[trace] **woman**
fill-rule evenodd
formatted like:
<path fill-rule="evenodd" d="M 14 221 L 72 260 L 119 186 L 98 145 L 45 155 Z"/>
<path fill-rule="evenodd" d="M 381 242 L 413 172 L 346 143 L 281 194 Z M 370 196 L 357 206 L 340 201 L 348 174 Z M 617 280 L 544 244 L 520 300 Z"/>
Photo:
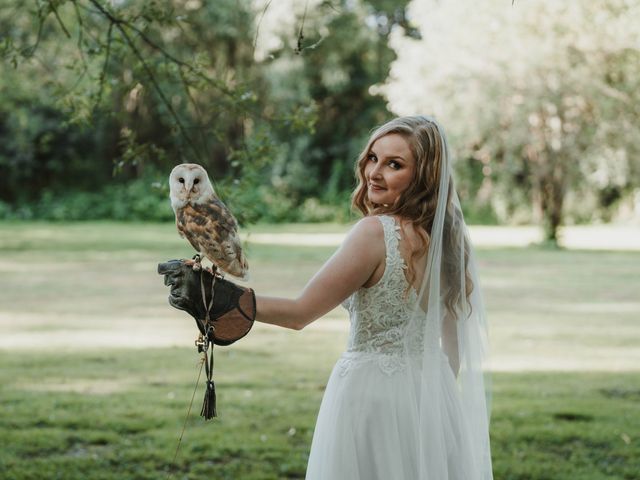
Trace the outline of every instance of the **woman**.
<path fill-rule="evenodd" d="M 172 285 L 169 303 L 190 313 L 197 319 L 207 318 L 211 304 L 217 320 L 214 336 L 220 335 L 223 325 L 217 315 L 228 315 L 223 328 L 234 330 L 231 342 L 249 332 L 252 312 L 258 321 L 299 330 L 341 304 L 349 311 L 351 323 L 348 347 L 335 366 L 328 381 L 315 428 L 306 480 L 492 480 L 483 362 L 486 356 L 486 323 L 473 254 L 452 178 L 449 152 L 443 130 L 433 118 L 421 116 L 398 117 L 375 130 L 356 163 L 358 182 L 352 204 L 365 215 L 354 227 L 340 248 L 310 281 L 297 299 L 254 296 L 252 290 L 239 288 L 224 280 L 215 281 L 215 298 L 222 307 L 218 313 L 212 297 L 203 297 L 202 279 L 193 273 L 191 267 L 178 260 L 159 265 L 159 273 L 165 274 L 165 284 Z M 237 299 L 241 293 L 245 306 L 228 313 L 231 297 Z M 227 293 L 237 288 L 236 296 Z"/>
<path fill-rule="evenodd" d="M 336 253 L 309 282 L 297 299 L 257 296 L 257 321 L 299 330 L 341 304 L 350 312 L 351 328 L 348 347 L 332 371 L 317 419 L 306 476 L 307 480 L 372 480 L 379 479 L 464 480 L 492 478 L 488 430 L 488 414 L 482 368 L 486 350 L 486 325 L 471 248 L 451 175 L 451 165 L 444 131 L 434 119 L 422 116 L 399 117 L 376 129 L 357 161 L 356 172 L 359 183 L 353 195 L 353 205 L 364 214 Z"/>

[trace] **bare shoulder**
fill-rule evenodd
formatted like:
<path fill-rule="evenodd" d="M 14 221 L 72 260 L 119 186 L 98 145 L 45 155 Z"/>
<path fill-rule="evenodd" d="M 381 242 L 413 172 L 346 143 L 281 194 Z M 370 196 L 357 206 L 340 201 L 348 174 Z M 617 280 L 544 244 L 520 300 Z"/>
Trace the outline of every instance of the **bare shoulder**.
<path fill-rule="evenodd" d="M 362 237 L 372 240 L 376 238 L 383 239 L 384 237 L 384 231 L 381 221 L 375 216 L 368 216 L 359 220 L 350 231 L 349 236 Z"/>
<path fill-rule="evenodd" d="M 378 254 L 381 253 L 384 255 L 385 248 L 384 243 L 384 229 L 379 219 L 374 216 L 368 216 L 359 220 L 350 231 L 345 241 L 344 246 L 356 248 L 362 253 Z"/>

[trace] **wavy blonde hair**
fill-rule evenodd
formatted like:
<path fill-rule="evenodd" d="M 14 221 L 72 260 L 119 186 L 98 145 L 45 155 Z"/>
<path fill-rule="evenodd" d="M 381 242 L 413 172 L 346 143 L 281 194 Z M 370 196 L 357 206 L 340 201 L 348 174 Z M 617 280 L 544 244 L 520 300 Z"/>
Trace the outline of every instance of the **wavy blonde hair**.
<path fill-rule="evenodd" d="M 355 167 L 358 184 L 352 194 L 352 207 L 366 216 L 382 214 L 398 216 L 411 222 L 423 243 L 412 250 L 407 270 L 407 281 L 411 286 L 417 277 L 412 261 L 420 256 L 429 245 L 433 223 L 436 212 L 443 158 L 443 146 L 437 124 L 422 116 L 407 116 L 396 118 L 375 129 L 358 158 Z M 399 134 L 406 140 L 415 160 L 415 173 L 408 187 L 400 195 L 397 201 L 392 205 L 375 204 L 369 200 L 367 192 L 367 180 L 364 172 L 372 146 L 378 139 L 389 134 Z M 442 282 L 445 289 L 445 304 L 452 313 L 462 294 L 459 281 L 456 277 L 456 266 L 460 265 L 460 253 L 457 247 L 462 223 L 462 212 L 452 206 L 451 200 L 454 189 L 452 178 L 450 177 L 443 239 Z M 474 286 L 468 271 L 469 244 L 465 240 L 464 255 L 465 277 L 465 286 L 467 302 Z"/>

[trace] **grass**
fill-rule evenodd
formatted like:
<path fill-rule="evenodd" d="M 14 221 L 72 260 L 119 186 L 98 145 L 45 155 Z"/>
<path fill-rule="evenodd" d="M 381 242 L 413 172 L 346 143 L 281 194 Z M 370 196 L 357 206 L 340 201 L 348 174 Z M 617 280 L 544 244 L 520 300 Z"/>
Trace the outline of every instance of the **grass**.
<path fill-rule="evenodd" d="M 347 318 L 339 308 L 300 333 L 258 324 L 247 338 L 233 346 L 216 350 L 219 419 L 205 423 L 198 416 L 203 388 L 199 390 L 176 463 L 172 459 L 198 371 L 192 320 L 166 305 L 167 292 L 155 270 L 157 261 L 191 255 L 186 242 L 178 238 L 172 225 L 97 222 L 76 224 L 8 223 L 0 225 L 0 479 L 158 479 L 172 473 L 175 479 L 302 479 L 316 416 L 327 377 L 347 338 Z M 506 248 L 477 250 L 489 314 L 494 362 L 491 436 L 495 480 L 636 479 L 640 478 L 640 302 L 638 298 L 640 252 L 578 251 Z M 253 287 L 262 294 L 294 295 L 335 248 L 249 244 Z M 261 226 L 259 230 L 304 233 L 345 231 L 341 226 Z"/>

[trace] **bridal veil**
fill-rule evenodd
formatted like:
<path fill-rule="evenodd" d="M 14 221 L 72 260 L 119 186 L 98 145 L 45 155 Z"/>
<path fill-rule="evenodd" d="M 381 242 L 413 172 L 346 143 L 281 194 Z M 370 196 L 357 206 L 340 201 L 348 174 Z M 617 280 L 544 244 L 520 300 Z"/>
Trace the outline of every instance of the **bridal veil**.
<path fill-rule="evenodd" d="M 411 397 L 415 399 L 414 419 L 417 451 L 421 452 L 418 468 L 419 480 L 437 480 L 459 478 L 466 480 L 489 480 L 493 479 L 489 437 L 490 391 L 487 372 L 488 346 L 487 324 L 474 253 L 453 181 L 451 156 L 444 130 L 433 117 L 422 116 L 412 119 L 429 123 L 429 148 L 434 150 L 426 156 L 441 162 L 436 211 L 428 237 L 428 250 L 426 266 L 422 280 L 416 291 L 415 301 L 408 331 L 421 332 L 416 338 L 408 336 L 404 339 L 408 365 L 414 370 Z"/>

